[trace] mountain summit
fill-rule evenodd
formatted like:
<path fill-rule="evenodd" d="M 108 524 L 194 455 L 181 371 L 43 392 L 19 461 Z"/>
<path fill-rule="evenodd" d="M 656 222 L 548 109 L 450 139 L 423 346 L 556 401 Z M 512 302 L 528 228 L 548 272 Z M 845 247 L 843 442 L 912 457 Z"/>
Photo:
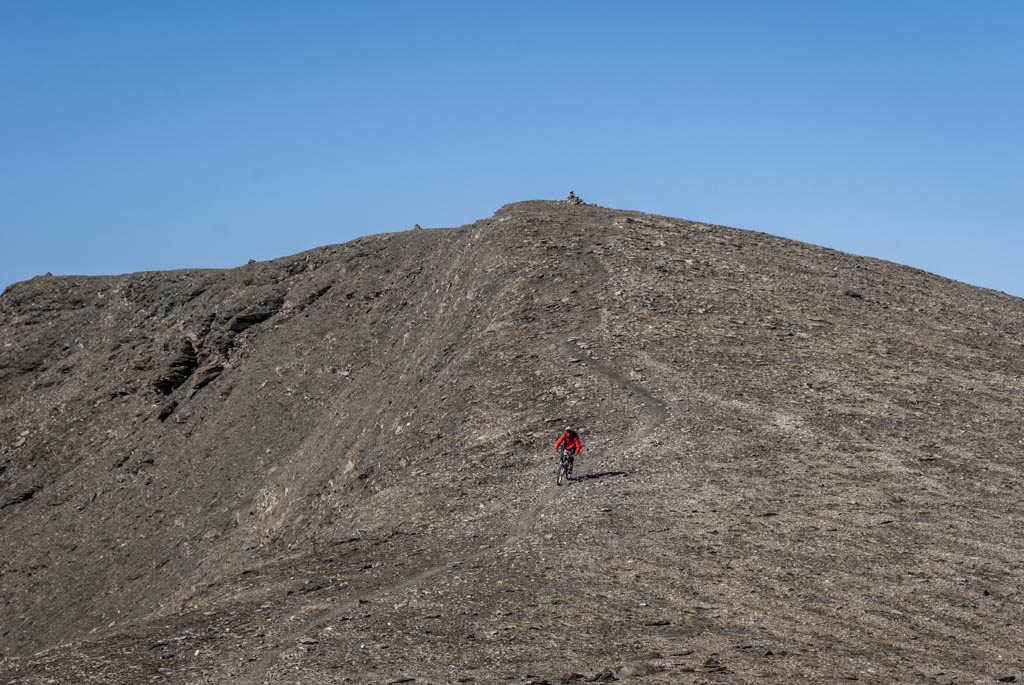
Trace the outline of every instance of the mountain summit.
<path fill-rule="evenodd" d="M 1021 444 L 1024 301 L 898 265 L 741 230 L 576 202 L 515 203 L 472 225 L 379 235 L 231 270 L 190 270 L 97 278 L 44 276 L 9 287 L 0 302 L 0 678 L 11 683 L 233 683 L 778 682 L 965 682 L 1024 679 Z M 583 443 L 574 481 L 555 487 L 552 443 L 567 422 L 577 427 Z"/>

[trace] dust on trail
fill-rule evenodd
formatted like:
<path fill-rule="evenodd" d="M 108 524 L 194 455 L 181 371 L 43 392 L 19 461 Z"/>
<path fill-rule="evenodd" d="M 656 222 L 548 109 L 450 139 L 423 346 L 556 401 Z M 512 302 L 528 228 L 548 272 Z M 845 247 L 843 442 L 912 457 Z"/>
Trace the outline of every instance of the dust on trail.
<path fill-rule="evenodd" d="M 366 593 L 318 613 L 300 626 L 281 637 L 279 645 L 264 653 L 248 672 L 238 682 L 244 685 L 261 685 L 269 672 L 285 653 L 295 648 L 298 640 L 321 629 L 363 602 L 382 598 L 426 581 L 461 565 L 491 556 L 524 540 L 536 524 L 541 511 L 562 491 L 552 483 L 542 491 L 514 523 L 508 535 L 495 546 L 437 564 L 371 593 Z M 665 404 L 647 389 L 621 371 L 587 355 L 575 342 L 567 341 L 558 346 L 560 353 L 567 358 L 581 359 L 581 363 L 636 398 L 643 407 L 644 418 L 616 446 L 617 452 L 640 446 L 646 438 L 665 422 L 667 413 Z M 600 309 L 596 303 L 595 292 L 609 281 L 607 269 L 593 255 L 585 254 L 580 257 L 594 276 L 589 283 L 579 289 L 579 305 L 588 318 L 581 330 L 581 336 L 594 331 L 601 323 Z M 591 468 L 600 464 L 602 456 L 600 452 L 591 463 Z"/>

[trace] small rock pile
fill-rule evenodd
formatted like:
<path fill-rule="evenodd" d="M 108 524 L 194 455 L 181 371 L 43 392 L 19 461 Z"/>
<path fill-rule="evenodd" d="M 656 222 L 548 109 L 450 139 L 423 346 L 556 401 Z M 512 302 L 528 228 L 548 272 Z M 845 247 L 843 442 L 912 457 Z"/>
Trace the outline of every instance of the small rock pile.
<path fill-rule="evenodd" d="M 570 191 L 566 198 L 563 201 L 564 204 L 578 206 L 586 205 L 586 203 L 572 191 Z"/>

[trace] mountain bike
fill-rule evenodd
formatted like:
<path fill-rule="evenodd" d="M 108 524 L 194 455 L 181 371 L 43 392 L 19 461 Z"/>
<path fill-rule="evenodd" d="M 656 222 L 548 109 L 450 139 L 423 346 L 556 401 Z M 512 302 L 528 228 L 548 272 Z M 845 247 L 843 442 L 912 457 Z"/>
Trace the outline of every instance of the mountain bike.
<path fill-rule="evenodd" d="M 556 486 L 561 486 L 563 478 L 567 479 L 571 479 L 570 472 L 570 466 L 573 456 L 564 446 L 559 448 L 559 462 L 557 470 Z"/>

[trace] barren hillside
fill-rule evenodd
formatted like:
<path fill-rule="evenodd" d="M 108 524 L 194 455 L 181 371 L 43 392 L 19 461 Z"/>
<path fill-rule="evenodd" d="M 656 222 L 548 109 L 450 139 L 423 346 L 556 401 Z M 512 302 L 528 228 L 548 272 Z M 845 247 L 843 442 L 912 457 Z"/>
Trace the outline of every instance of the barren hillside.
<path fill-rule="evenodd" d="M 226 271 L 186 271 L 97 278 L 41 277 L 10 287 L 0 302 L 0 683 L 551 683 L 613 680 L 643 683 L 967 683 L 1024 680 L 1024 510 L 1018 492 L 1023 444 L 1024 301 L 904 267 L 751 232 L 640 213 L 551 202 L 525 202 L 469 226 L 381 235 Z M 584 446 L 575 481 L 555 488 L 550 444 L 566 422 L 578 426 Z"/>

